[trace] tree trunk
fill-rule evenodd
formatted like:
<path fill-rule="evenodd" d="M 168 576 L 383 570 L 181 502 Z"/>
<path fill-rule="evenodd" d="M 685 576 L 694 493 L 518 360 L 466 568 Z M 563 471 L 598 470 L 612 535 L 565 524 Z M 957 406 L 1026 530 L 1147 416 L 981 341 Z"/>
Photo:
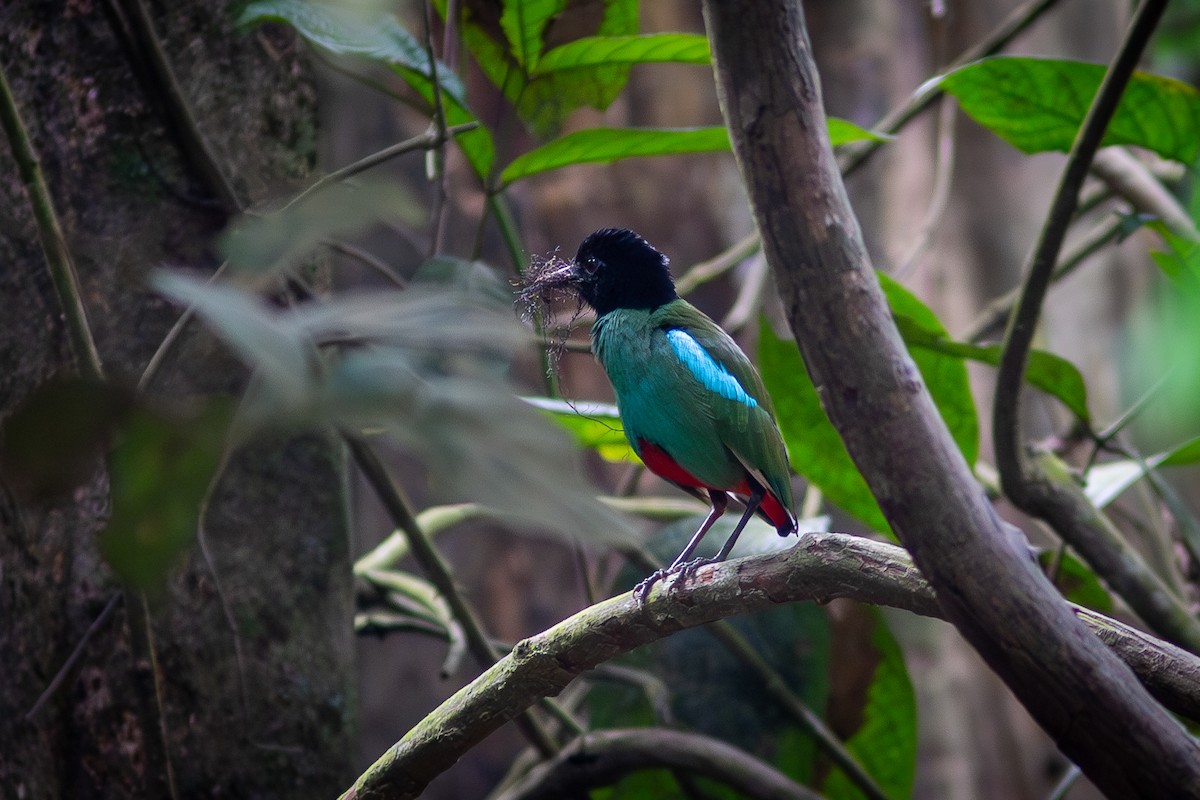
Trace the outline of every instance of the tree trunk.
<path fill-rule="evenodd" d="M 706 2 L 704 6 L 722 103 L 768 259 L 776 273 L 795 336 L 823 404 L 896 533 L 934 587 L 949 618 L 1007 684 L 1064 751 L 1103 790 L 1113 796 L 1200 796 L 1196 744 L 1077 623 L 987 502 L 937 414 L 891 320 L 830 149 L 811 49 L 799 3 Z"/>
<path fill-rule="evenodd" d="M 98 554 L 95 537 L 107 522 L 107 479 L 101 466 L 69 497 L 48 508 L 19 503 L 6 483 L 0 501 L 0 787 L 7 798 L 159 797 L 173 788 L 175 796 L 306 797 L 334 794 L 349 781 L 355 718 L 352 600 L 341 450 L 323 437 L 260 442 L 235 455 L 214 492 L 206 520 L 207 562 L 196 548 L 174 572 L 166 591 L 149 606 L 156 671 L 130 636 L 145 608 L 133 594 L 126 603 Z M 0 10 L 0 59 L 41 164 L 80 276 L 82 297 L 107 375 L 138 376 L 180 312 L 144 288 L 146 273 L 162 264 L 214 270 L 213 238 L 240 203 L 256 201 L 312 170 L 315 94 L 292 37 L 274 32 L 233 33 L 234 4 L 210 0 L 148 6 L 135 0 L 93 3 L 16 2 Z M 4 312 L 0 335 L 0 419 L 49 378 L 76 372 L 59 302 L 42 254 L 29 201 L 7 147 L 0 148 L 0 190 L 4 235 L 0 239 L 0 290 Z M 169 355 L 150 392 L 176 396 L 241 388 L 245 372 L 197 328 L 191 327 Z M 63 683 L 30 720 L 26 715 L 98 616 L 97 629 Z M 138 16 L 147 11 L 195 124 L 191 130 Z M 161 681 L 161 708 L 153 692 L 155 672 Z M 231 177 L 231 190 L 220 187 L 219 172 Z M 115 597 L 114 613 L 100 614 Z"/>

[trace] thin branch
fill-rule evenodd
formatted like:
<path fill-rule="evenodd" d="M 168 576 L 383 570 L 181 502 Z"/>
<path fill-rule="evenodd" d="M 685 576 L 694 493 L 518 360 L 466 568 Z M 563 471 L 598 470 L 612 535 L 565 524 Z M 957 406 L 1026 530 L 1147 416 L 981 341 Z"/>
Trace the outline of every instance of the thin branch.
<path fill-rule="evenodd" d="M 937 127 L 935 172 L 932 194 L 927 211 L 916 236 L 894 271 L 894 277 L 901 278 L 907 276 L 931 242 L 951 197 L 955 162 L 957 103 L 947 98 L 941 98 Z"/>
<path fill-rule="evenodd" d="M 995 28 L 946 67 L 945 72 L 949 72 L 967 64 L 1002 50 L 1056 4 L 1056 0 L 1031 0 L 1024 5 L 1016 9 Z M 927 108 L 944 93 L 936 88 L 909 97 L 899 106 L 886 114 L 871 128 L 877 131 L 894 134 Z M 875 140 L 851 143 L 843 148 L 840 160 L 843 175 L 849 175 L 862 166 L 885 142 Z"/>
<path fill-rule="evenodd" d="M 719 277 L 748 258 L 760 249 L 761 243 L 756 230 L 712 258 L 696 264 L 675 281 L 677 294 L 685 295 L 693 291 L 701 285 Z"/>
<path fill-rule="evenodd" d="M 408 288 L 408 281 L 391 268 L 388 264 L 365 249 L 340 240 L 326 239 L 321 243 L 332 250 L 362 263 L 390 283 L 400 289 Z"/>
<path fill-rule="evenodd" d="M 42 249 L 64 314 L 76 363 L 82 375 L 93 380 L 102 380 L 103 366 L 89 324 L 78 275 L 35 150 L 19 111 L 4 71 L 0 67 L 0 125 L 4 129 L 36 222 Z"/>
<path fill-rule="evenodd" d="M 1118 239 L 1123 228 L 1122 220 L 1115 216 L 1108 221 L 1098 224 L 1084 236 L 1066 256 L 1056 265 L 1051 281 L 1055 283 L 1069 275 L 1079 266 L 1106 246 Z M 1015 306 L 1020 294 L 1020 286 L 992 300 L 978 315 L 962 338 L 970 342 L 979 342 L 993 330 L 1005 323 Z"/>
<path fill-rule="evenodd" d="M 1165 0 L 1143 0 L 1077 134 L 1046 220 L 1030 260 L 1017 304 L 1012 311 L 1004 339 L 1004 350 L 998 370 L 993 410 L 994 447 L 1003 491 L 1018 508 L 1047 522 L 1084 557 L 1104 580 L 1121 595 L 1148 625 L 1168 639 L 1200 653 L 1200 625 L 1182 602 L 1119 533 L 1115 527 L 1068 478 L 1058 480 L 1027 455 L 1022 434 L 1020 400 L 1030 350 L 1055 263 L 1077 206 L 1079 193 L 1111 117 L 1166 4 Z"/>
<path fill-rule="evenodd" d="M 443 703 L 395 744 L 342 796 L 348 800 L 418 797 L 426 785 L 486 736 L 541 697 L 556 694 L 583 673 L 634 648 L 690 628 L 737 615 L 806 600 L 826 602 L 838 596 L 903 609 L 926 616 L 942 617 L 939 603 L 903 548 L 850 535 L 809 533 L 790 550 L 701 567 L 685 587 L 656 587 L 640 608 L 629 592 L 586 609 L 544 632 L 518 643 L 510 654 Z M 1200 659 L 1097 613 L 1075 608 L 1077 616 L 1133 668 L 1141 681 L 1170 708 L 1193 718 L 1200 712 Z"/>
<path fill-rule="evenodd" d="M 476 614 L 455 582 L 450 568 L 420 526 L 374 450 L 362 440 L 347 434 L 344 439 L 356 464 L 373 488 L 397 527 L 405 533 L 410 551 L 429 579 L 445 599 L 455 618 L 463 627 L 471 654 L 481 668 L 486 669 L 498 661 L 501 655 L 485 634 Z M 545 758 L 559 750 L 550 736 L 531 714 L 523 713 L 516 721 L 531 742 Z"/>
<path fill-rule="evenodd" d="M 123 0 L 109 0 L 110 9 L 124 28 L 117 31 L 134 53 L 135 59 L 153 86 L 147 89 L 164 105 L 169 127 L 179 138 L 179 144 L 184 156 L 207 186 L 221 201 L 229 212 L 237 211 L 242 205 L 237 193 L 210 145 L 200 130 L 198 122 L 180 85 L 143 0 Z"/>
<path fill-rule="evenodd" d="M 18 110 L 4 71 L 0 68 L 0 124 L 5 130 L 35 217 L 44 253 L 72 341 L 72 348 L 78 368 L 84 376 L 94 380 L 104 380 L 104 371 L 87 318 L 77 273 L 34 149 Z M 122 592 L 130 635 L 131 650 L 135 658 L 133 678 L 140 685 L 136 695 L 147 763 L 146 772 L 148 784 L 157 793 L 176 797 L 165 718 L 162 677 L 159 671 L 148 607 L 145 596 L 127 589 Z M 145 670 L 149 670 L 149 687 L 144 680 Z"/>
<path fill-rule="evenodd" d="M 1120 147 L 1106 147 L 1095 152 L 1090 168 L 1091 172 L 1105 182 L 1111 190 L 1126 200 L 1135 210 L 1160 218 L 1172 232 L 1194 242 L 1200 239 L 1196 226 L 1190 215 L 1147 167 L 1135 158 L 1127 149 Z"/>
<path fill-rule="evenodd" d="M 494 800 L 552 800 L 586 794 L 590 789 L 610 786 L 629 774 L 640 770 L 666 768 L 704 777 L 725 785 L 746 800 L 821 800 L 818 794 L 790 779 L 771 765 L 719 739 L 695 733 L 662 728 L 605 730 L 590 734 L 575 741 L 552 760 L 538 766 Z"/>
<path fill-rule="evenodd" d="M 24 715 L 25 721 L 32 721 L 58 689 L 82 656 L 88 644 L 103 627 L 112 614 L 122 597 L 122 592 L 114 592 L 110 597 L 104 608 L 88 628 L 78 642 L 70 655 L 63 664 L 34 704 Z"/>
<path fill-rule="evenodd" d="M 431 130 L 387 147 L 321 177 L 290 200 L 283 208 L 293 206 L 311 194 L 331 184 L 345 180 L 400 156 L 415 151 L 427 151 L 441 147 L 449 137 L 478 128 L 478 122 L 468 122 L 445 129 L 444 134 L 438 130 Z"/>

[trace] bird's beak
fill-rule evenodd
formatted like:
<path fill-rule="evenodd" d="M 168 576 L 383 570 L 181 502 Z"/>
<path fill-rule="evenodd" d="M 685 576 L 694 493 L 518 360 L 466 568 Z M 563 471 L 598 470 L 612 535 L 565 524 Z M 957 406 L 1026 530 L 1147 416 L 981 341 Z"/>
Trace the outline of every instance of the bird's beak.
<path fill-rule="evenodd" d="M 521 292 L 521 297 L 544 296 L 547 292 L 566 287 L 576 287 L 579 282 L 579 275 L 576 265 L 573 261 L 564 261 L 560 260 L 553 264 L 546 264 L 544 270 L 530 276 L 527 284 Z"/>

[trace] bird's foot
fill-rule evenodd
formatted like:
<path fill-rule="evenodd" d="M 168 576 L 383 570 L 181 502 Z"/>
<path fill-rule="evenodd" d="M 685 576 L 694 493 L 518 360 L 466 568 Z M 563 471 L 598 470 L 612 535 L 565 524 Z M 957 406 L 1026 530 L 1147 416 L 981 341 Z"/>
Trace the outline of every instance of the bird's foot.
<path fill-rule="evenodd" d="M 639 607 L 643 606 L 648 595 L 654 584 L 671 576 L 675 576 L 667 590 L 673 592 L 694 575 L 699 568 L 708 564 L 715 563 L 715 559 L 699 558 L 664 569 L 659 569 L 636 585 L 632 592 L 633 596 Z"/>
<path fill-rule="evenodd" d="M 669 570 L 659 569 L 637 584 L 633 590 L 632 594 L 639 608 L 643 607 L 647 596 L 655 583 L 665 578 L 671 573 Z"/>

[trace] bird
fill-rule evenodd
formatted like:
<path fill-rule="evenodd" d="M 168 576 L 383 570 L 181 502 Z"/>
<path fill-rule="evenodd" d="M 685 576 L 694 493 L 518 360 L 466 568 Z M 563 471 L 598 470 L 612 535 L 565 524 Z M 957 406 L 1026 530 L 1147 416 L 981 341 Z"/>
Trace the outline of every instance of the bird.
<path fill-rule="evenodd" d="M 669 259 L 632 230 L 609 227 L 586 236 L 572 261 L 561 260 L 534 280 L 524 293 L 570 288 L 597 314 L 591 333 L 592 351 L 613 387 L 624 431 L 631 447 L 651 472 L 712 505 L 709 513 L 670 567 L 653 573 L 634 588 L 634 596 L 640 606 L 656 581 L 680 572 L 682 581 L 703 564 L 724 561 L 753 513 L 757 513 L 785 536 L 797 531 L 789 463 L 772 404 L 759 373 L 735 341 L 708 316 L 677 294 L 669 269 Z M 691 560 L 706 531 L 726 512 L 730 495 L 744 503 L 745 511 L 715 558 Z"/>

